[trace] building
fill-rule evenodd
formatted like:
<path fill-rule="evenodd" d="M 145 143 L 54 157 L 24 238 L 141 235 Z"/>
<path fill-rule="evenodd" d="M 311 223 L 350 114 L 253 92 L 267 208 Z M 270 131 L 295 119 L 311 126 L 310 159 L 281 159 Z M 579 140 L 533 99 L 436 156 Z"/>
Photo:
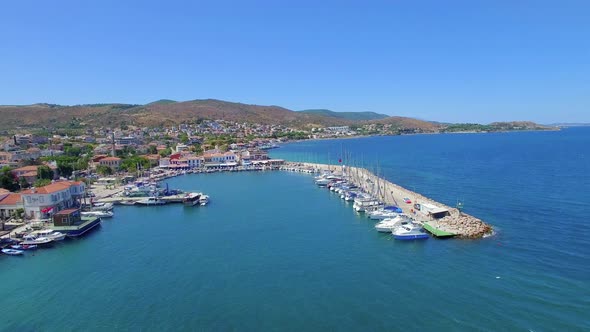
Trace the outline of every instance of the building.
<path fill-rule="evenodd" d="M 9 193 L 0 193 L 0 220 L 8 219 L 15 215 L 18 209 L 23 209 L 24 207 L 22 201 L 21 194 L 7 192 Z"/>
<path fill-rule="evenodd" d="M 48 218 L 53 214 L 64 209 L 80 206 L 80 200 L 83 196 L 85 192 L 85 183 L 78 181 L 64 181 L 62 182 L 56 182 L 46 186 L 38 188 L 32 188 L 21 192 L 22 202 L 26 217 L 32 219 L 43 219 Z"/>
<path fill-rule="evenodd" d="M 199 168 L 203 167 L 204 163 L 204 158 L 202 157 L 190 156 L 192 157 L 187 157 L 186 160 L 189 168 Z"/>
<path fill-rule="evenodd" d="M 115 157 L 106 157 L 99 160 L 99 165 L 105 166 L 109 167 L 114 170 L 118 170 L 120 166 L 121 162 L 121 158 Z"/>
<path fill-rule="evenodd" d="M 189 150 L 189 146 L 188 146 L 184 144 L 180 143 L 176 145 L 175 152 L 180 153 L 178 152 L 187 151 Z"/>
<path fill-rule="evenodd" d="M 43 165 L 34 165 L 30 166 L 26 166 L 14 169 L 10 172 L 19 179 L 24 177 L 29 184 L 33 184 L 37 180 L 38 172 L 38 167 Z M 57 167 L 51 165 L 47 165 L 53 172 L 53 180 L 58 179 L 58 172 Z"/>
<path fill-rule="evenodd" d="M 129 136 L 125 136 L 127 137 L 119 137 L 115 139 L 115 143 L 118 145 L 122 145 L 123 146 L 137 144 L 138 142 L 138 141 L 135 137 Z"/>

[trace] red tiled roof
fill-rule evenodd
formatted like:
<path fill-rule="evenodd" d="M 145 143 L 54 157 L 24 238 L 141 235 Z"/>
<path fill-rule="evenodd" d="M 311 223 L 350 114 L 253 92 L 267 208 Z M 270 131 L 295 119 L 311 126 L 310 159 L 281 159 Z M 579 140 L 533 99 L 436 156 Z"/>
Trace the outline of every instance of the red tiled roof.
<path fill-rule="evenodd" d="M 4 198 L 5 199 L 0 200 L 0 205 L 14 205 L 21 202 L 21 194 L 13 193 L 11 193 Z"/>
<path fill-rule="evenodd" d="M 35 192 L 33 192 L 33 189 L 28 189 L 24 191 L 20 192 L 23 194 L 49 194 L 68 189 L 73 185 L 79 185 L 82 183 L 78 181 L 77 182 L 71 181 L 63 181 L 61 182 L 56 182 L 43 187 L 35 188 Z"/>
<path fill-rule="evenodd" d="M 114 157 L 106 157 L 104 158 L 103 158 L 99 161 L 120 161 L 121 159 L 122 158 Z"/>

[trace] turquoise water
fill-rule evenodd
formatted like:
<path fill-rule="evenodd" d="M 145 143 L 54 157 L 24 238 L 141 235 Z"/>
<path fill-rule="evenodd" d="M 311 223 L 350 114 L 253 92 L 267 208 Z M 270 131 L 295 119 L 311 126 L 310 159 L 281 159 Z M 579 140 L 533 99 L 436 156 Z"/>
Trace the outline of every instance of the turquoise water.
<path fill-rule="evenodd" d="M 586 219 L 590 192 L 588 183 L 590 130 L 571 129 L 560 132 L 474 135 L 425 135 L 292 143 L 272 152 L 274 156 L 319 160 L 344 149 L 361 154 L 366 165 L 379 159 L 380 171 L 391 180 L 451 204 L 459 198 L 465 202 L 467 211 L 497 226 L 497 236 L 482 240 L 429 240 L 421 242 L 400 243 L 374 231 L 374 223 L 354 213 L 348 204 L 329 192 L 314 186 L 310 175 L 281 172 L 237 173 L 181 176 L 167 181 L 171 187 L 204 191 L 213 197 L 210 206 L 189 208 L 178 205 L 159 207 L 117 207 L 115 218 L 104 220 L 101 228 L 84 239 L 72 241 L 21 258 L 0 256 L 0 330 L 37 331 L 123 330 L 306 331 L 346 330 L 355 331 L 429 330 L 434 331 L 480 330 L 485 331 L 580 331 L 590 329 L 587 313 L 590 307 L 589 232 Z"/>

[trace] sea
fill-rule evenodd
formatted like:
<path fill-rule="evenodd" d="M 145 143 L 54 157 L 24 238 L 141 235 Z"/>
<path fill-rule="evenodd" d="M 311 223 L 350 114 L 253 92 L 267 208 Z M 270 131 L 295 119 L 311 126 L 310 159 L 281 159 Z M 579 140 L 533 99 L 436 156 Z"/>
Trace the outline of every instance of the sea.
<path fill-rule="evenodd" d="M 116 206 L 114 218 L 103 220 L 101 227 L 84 237 L 18 257 L 0 256 L 0 331 L 590 331 L 590 313 L 590 128 L 569 128 L 558 131 L 469 134 L 416 135 L 309 141 L 285 144 L 271 151 L 272 158 L 366 166 L 393 182 L 451 206 L 463 202 L 465 211 L 490 223 L 496 231 L 494 236 L 476 240 L 453 239 L 400 242 L 374 230 L 374 222 L 353 211 L 350 204 L 328 191 L 314 185 L 312 175 L 279 171 L 204 174 L 179 176 L 165 181 L 171 188 L 206 192 L 212 202 L 203 208 L 172 205 L 154 207 Z"/>

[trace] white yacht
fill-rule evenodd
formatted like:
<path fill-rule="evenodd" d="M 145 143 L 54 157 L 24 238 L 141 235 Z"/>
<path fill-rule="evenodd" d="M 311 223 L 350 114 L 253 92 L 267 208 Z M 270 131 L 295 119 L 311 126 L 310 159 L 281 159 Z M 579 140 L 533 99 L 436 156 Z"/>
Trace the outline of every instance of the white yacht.
<path fill-rule="evenodd" d="M 415 224 L 409 224 L 400 226 L 392 232 L 394 239 L 401 240 L 408 240 L 427 239 L 429 238 L 428 234 L 423 231 L 422 226 Z"/>
<path fill-rule="evenodd" d="M 114 215 L 114 213 L 110 211 L 88 211 L 86 212 L 81 212 L 81 216 L 97 217 L 102 218 L 112 218 Z"/>
<path fill-rule="evenodd" d="M 199 202 L 200 206 L 204 206 L 208 204 L 209 202 L 209 196 L 207 195 L 201 195 L 199 199 Z"/>
<path fill-rule="evenodd" d="M 37 246 L 49 245 L 54 240 L 44 237 L 38 237 L 34 235 L 30 234 L 23 237 L 23 241 L 19 244 L 26 245 L 39 245 Z"/>
<path fill-rule="evenodd" d="M 183 199 L 183 204 L 186 206 L 192 206 L 200 204 L 200 198 L 202 194 L 198 193 L 188 193 Z"/>
<path fill-rule="evenodd" d="M 59 232 L 51 229 L 44 229 L 40 230 L 34 231 L 29 234 L 39 239 L 45 238 L 49 239 L 53 241 L 61 241 L 65 239 L 66 235 L 67 234 Z"/>
<path fill-rule="evenodd" d="M 138 201 L 137 200 L 136 204 L 149 206 L 156 205 L 163 205 L 167 202 L 160 199 L 157 197 L 152 196 Z"/>
<path fill-rule="evenodd" d="M 92 209 L 95 211 L 111 211 L 113 208 L 113 204 L 111 203 L 94 203 Z"/>
<path fill-rule="evenodd" d="M 375 225 L 375 228 L 378 232 L 391 233 L 397 230 L 400 226 L 405 225 L 411 224 L 411 218 L 406 215 L 401 214 L 393 218 L 385 219 Z"/>
<path fill-rule="evenodd" d="M 368 213 L 368 217 L 373 220 L 382 220 L 390 218 L 394 218 L 399 215 L 399 213 L 394 211 L 381 208 L 382 209 L 377 209 Z"/>
<path fill-rule="evenodd" d="M 380 207 L 384 204 L 373 198 L 355 198 L 353 207 L 355 211 L 360 212 L 365 212 L 368 210 L 370 211 Z"/>

